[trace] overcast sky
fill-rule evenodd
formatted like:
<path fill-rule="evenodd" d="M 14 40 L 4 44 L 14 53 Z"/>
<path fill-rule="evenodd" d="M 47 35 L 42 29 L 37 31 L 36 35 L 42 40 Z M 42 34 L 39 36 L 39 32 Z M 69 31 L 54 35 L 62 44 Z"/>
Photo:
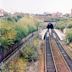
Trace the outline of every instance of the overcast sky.
<path fill-rule="evenodd" d="M 22 12 L 26 13 L 24 12 L 31 13 L 40 13 L 47 12 L 51 13 L 59 11 L 59 12 L 66 13 L 70 13 L 72 6 L 72 0 L 0 0 L 0 8 L 5 10 L 9 12 Z"/>

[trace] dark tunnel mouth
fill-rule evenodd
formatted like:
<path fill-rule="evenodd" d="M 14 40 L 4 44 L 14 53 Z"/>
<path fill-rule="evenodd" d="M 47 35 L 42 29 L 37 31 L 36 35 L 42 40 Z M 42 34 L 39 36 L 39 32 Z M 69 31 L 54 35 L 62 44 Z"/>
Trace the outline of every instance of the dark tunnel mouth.
<path fill-rule="evenodd" d="M 54 28 L 53 24 L 49 23 L 47 26 L 48 29 L 54 29 Z"/>

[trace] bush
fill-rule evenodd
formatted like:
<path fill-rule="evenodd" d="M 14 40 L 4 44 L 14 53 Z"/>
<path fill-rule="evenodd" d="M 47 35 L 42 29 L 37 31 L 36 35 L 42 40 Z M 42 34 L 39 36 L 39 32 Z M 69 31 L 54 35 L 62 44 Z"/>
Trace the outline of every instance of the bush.
<path fill-rule="evenodd" d="M 56 27 L 58 29 L 63 30 L 65 27 L 65 25 L 64 21 L 58 21 Z"/>
<path fill-rule="evenodd" d="M 66 42 L 68 43 L 72 42 L 72 29 L 67 29 L 65 35 L 66 33 Z"/>
<path fill-rule="evenodd" d="M 65 28 L 72 28 L 72 19 L 63 19 L 65 20 L 58 21 L 56 27 L 58 29 L 63 30 Z"/>
<path fill-rule="evenodd" d="M 13 22 L 9 22 L 6 20 L 0 20 L 0 42 L 2 46 L 8 46 L 12 44 L 14 44 L 14 42 L 16 38 L 16 33 L 14 24 L 11 23 Z"/>
<path fill-rule="evenodd" d="M 22 36 L 26 37 L 28 34 L 33 32 L 37 30 L 37 27 L 38 21 L 33 18 L 34 17 L 28 16 L 29 17 L 25 17 L 21 19 L 17 22 L 17 27 L 19 28 L 16 28 L 22 32 L 23 35 Z M 21 30 L 22 30 L 23 31 L 21 31 Z"/>
<path fill-rule="evenodd" d="M 33 45 L 32 46 L 28 43 L 23 49 L 21 53 L 21 56 L 19 57 L 26 59 L 28 62 L 35 61 L 38 59 L 38 53 L 37 49 L 39 44 L 38 43 L 38 37 L 37 36 L 33 39 L 32 43 Z"/>
<path fill-rule="evenodd" d="M 21 57 L 23 57 L 23 58 L 28 60 L 28 62 L 35 61 L 37 60 L 37 55 L 38 57 L 36 48 L 32 48 L 31 46 L 26 46 L 22 51 Z"/>
<path fill-rule="evenodd" d="M 6 48 L 20 41 L 21 41 L 21 39 L 25 37 L 29 34 L 37 30 L 37 29 L 39 22 L 31 16 L 26 16 L 28 17 L 25 17 L 21 19 L 18 20 L 20 21 L 15 22 L 12 18 L 8 17 L 0 20 L 0 44 L 4 47 Z"/>

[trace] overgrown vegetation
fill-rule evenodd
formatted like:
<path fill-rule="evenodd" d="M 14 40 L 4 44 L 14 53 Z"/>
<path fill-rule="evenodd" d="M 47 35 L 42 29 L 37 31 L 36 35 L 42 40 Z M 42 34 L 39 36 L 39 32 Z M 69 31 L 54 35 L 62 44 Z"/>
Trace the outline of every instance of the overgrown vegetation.
<path fill-rule="evenodd" d="M 24 48 L 20 51 L 20 55 L 19 58 L 15 59 L 11 61 L 10 62 L 7 67 L 6 65 L 3 70 L 5 71 L 3 72 L 7 72 L 7 70 L 10 72 L 26 72 L 27 71 L 26 67 L 27 69 L 29 65 L 34 63 L 35 62 L 39 61 L 38 60 L 38 50 L 37 52 L 38 48 L 39 43 L 38 45 L 39 41 L 37 35 L 33 40 L 31 45 L 29 42 L 28 40 L 28 42 Z M 30 40 L 30 42 L 31 42 L 31 41 Z M 33 44 L 33 45 L 32 46 L 32 44 Z"/>
<path fill-rule="evenodd" d="M 13 24 L 11 21 L 5 20 L 0 20 L 0 42 L 2 46 L 6 48 L 12 44 L 14 44 L 14 42 L 16 39 L 17 33 L 15 29 L 16 27 L 13 21 Z"/>
<path fill-rule="evenodd" d="M 66 29 L 65 36 L 66 34 L 66 42 L 68 45 L 71 41 L 72 43 L 72 28 L 70 29 Z"/>
<path fill-rule="evenodd" d="M 56 26 L 57 29 L 63 30 L 65 28 L 72 28 L 72 18 L 68 18 L 70 19 L 65 19 L 57 21 Z"/>
<path fill-rule="evenodd" d="M 11 46 L 18 42 L 22 40 L 22 38 L 26 37 L 26 36 L 35 31 L 38 30 L 38 26 L 40 25 L 40 21 L 39 21 L 31 16 L 28 16 L 21 18 L 17 21 L 13 20 L 15 19 L 9 18 L 8 17 L 6 18 L 0 19 L 0 45 L 4 50 L 4 52 L 8 52 L 7 51 L 10 47 Z M 37 37 L 33 39 L 32 44 L 27 43 L 27 44 L 23 49 L 21 52 L 19 59 L 12 61 L 7 65 L 9 66 L 7 66 L 3 69 L 4 71 L 15 72 L 27 72 L 25 71 L 26 69 L 27 64 L 33 61 L 33 62 L 38 60 L 38 54 L 37 50 L 38 46 L 38 37 L 36 36 Z"/>
<path fill-rule="evenodd" d="M 20 57 L 27 60 L 29 62 L 36 61 L 38 58 L 38 50 L 37 52 L 38 44 L 38 38 L 35 38 L 32 43 L 32 45 L 28 44 L 27 43 L 26 47 L 24 47 L 21 53 Z"/>
<path fill-rule="evenodd" d="M 29 34 L 37 30 L 39 24 L 40 24 L 39 21 L 31 16 L 26 16 L 26 17 L 23 17 L 23 18 L 17 17 L 18 18 L 17 20 L 19 21 L 16 21 L 13 19 L 9 17 L 3 19 L 0 19 L 0 44 L 2 47 L 7 48 L 10 46 L 20 41 L 21 39 L 27 36 Z M 19 19 L 20 18 L 20 19 Z M 19 20 L 18 19 L 19 19 Z"/>
<path fill-rule="evenodd" d="M 60 31 L 65 31 L 65 35 L 66 35 L 65 41 L 68 43 L 72 42 L 72 18 L 67 18 L 69 19 L 65 19 L 58 21 L 57 20 L 56 28 L 62 30 Z"/>

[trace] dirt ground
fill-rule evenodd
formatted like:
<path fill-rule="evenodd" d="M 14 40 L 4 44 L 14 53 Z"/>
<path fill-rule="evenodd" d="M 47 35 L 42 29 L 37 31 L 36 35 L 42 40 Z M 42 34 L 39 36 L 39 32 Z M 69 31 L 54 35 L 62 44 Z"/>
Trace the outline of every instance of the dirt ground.
<path fill-rule="evenodd" d="M 39 72 L 44 72 L 44 61 L 45 63 L 44 59 L 44 55 L 45 53 L 44 52 L 45 44 L 43 40 L 40 40 L 40 44 L 39 53 Z"/>

